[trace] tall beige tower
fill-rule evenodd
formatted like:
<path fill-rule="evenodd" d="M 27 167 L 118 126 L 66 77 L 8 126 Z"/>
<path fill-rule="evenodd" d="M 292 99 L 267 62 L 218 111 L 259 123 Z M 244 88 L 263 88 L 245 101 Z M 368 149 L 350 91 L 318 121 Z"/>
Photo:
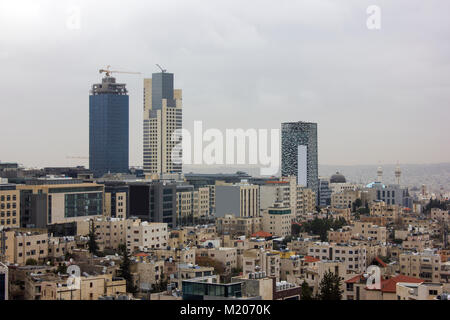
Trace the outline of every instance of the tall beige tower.
<path fill-rule="evenodd" d="M 161 174 L 176 173 L 182 173 L 182 165 L 174 159 L 172 157 L 173 148 L 182 141 L 174 139 L 175 130 L 182 129 L 182 91 L 179 89 L 173 89 L 173 74 L 163 70 L 159 73 L 153 73 L 151 79 L 144 79 L 144 119 L 143 154 L 144 173 L 147 178 L 157 179 Z M 176 154 L 181 157 L 181 150 Z"/>

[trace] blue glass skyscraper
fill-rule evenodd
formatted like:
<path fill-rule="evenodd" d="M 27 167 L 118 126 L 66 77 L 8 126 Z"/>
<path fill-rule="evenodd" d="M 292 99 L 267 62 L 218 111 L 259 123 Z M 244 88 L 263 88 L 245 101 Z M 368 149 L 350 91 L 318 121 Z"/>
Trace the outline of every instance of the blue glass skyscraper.
<path fill-rule="evenodd" d="M 99 177 L 107 173 L 124 173 L 128 172 L 129 166 L 129 97 L 125 85 L 116 82 L 114 77 L 107 76 L 102 79 L 102 84 L 94 84 L 90 93 L 89 102 L 89 166 L 95 177 Z"/>

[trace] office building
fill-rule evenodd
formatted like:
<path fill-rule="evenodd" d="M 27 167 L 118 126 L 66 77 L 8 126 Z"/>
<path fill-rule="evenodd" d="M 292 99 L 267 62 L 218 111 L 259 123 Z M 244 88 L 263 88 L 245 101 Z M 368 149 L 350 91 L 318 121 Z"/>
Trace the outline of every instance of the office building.
<path fill-rule="evenodd" d="M 103 202 L 104 186 L 93 183 L 79 183 L 73 184 L 69 183 L 59 184 L 52 184 L 44 180 L 45 184 L 23 185 L 18 185 L 17 188 L 21 193 L 23 206 L 21 208 L 21 226 L 27 227 L 45 228 L 48 224 L 72 222 L 85 220 L 85 218 L 103 216 Z"/>
<path fill-rule="evenodd" d="M 160 182 L 152 182 L 150 183 L 131 183 L 129 186 L 129 208 L 127 217 L 135 217 L 141 219 L 142 221 L 167 223 L 170 228 L 176 227 L 177 208 L 176 197 L 176 184 Z"/>
<path fill-rule="evenodd" d="M 297 184 L 308 187 L 318 194 L 318 156 L 317 125 L 316 123 L 298 122 L 292 122 L 288 123 L 282 123 L 282 176 L 288 176 L 290 175 L 297 176 Z"/>
<path fill-rule="evenodd" d="M 324 207 L 330 206 L 331 204 L 331 199 L 332 191 L 330 188 L 330 182 L 329 180 L 324 178 L 320 178 L 319 180 L 318 195 L 319 206 Z"/>
<path fill-rule="evenodd" d="M 223 217 L 227 214 L 233 214 L 240 217 L 256 217 L 260 216 L 259 203 L 259 186 L 246 183 L 241 183 L 237 184 L 230 184 L 216 185 L 215 192 L 216 217 Z"/>
<path fill-rule="evenodd" d="M 174 90 L 174 74 L 165 72 L 163 69 L 161 73 L 153 73 L 151 79 L 144 79 L 144 131 L 143 152 L 144 174 L 149 177 L 156 178 L 165 173 L 178 173 L 182 172 L 182 164 L 172 159 L 172 153 L 173 149 L 181 140 L 175 141 L 173 134 L 175 130 L 182 129 L 182 92 L 179 88 Z M 178 154 L 181 159 L 181 149 Z"/>
<path fill-rule="evenodd" d="M 125 84 L 116 83 L 116 78 L 107 76 L 102 79 L 102 83 L 93 85 L 90 93 L 89 102 L 89 169 L 93 172 L 95 177 L 99 177 L 107 173 L 127 173 L 129 169 L 129 98 Z"/>
<path fill-rule="evenodd" d="M 105 187 L 104 206 L 104 215 L 114 218 L 127 218 L 128 186 L 125 182 L 121 181 L 108 181 L 104 183 Z"/>

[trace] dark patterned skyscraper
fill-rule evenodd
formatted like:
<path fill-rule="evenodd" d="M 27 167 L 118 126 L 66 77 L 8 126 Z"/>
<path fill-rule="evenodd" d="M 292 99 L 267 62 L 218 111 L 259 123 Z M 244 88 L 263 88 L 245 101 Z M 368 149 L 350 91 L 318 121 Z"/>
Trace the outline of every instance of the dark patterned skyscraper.
<path fill-rule="evenodd" d="M 110 76 L 105 76 L 102 80 L 102 84 L 93 84 L 89 100 L 89 128 L 90 132 L 89 139 L 89 166 L 96 177 L 101 176 L 106 173 L 124 173 L 128 172 L 129 166 L 129 97 L 124 84 L 115 83 L 115 78 Z"/>
<path fill-rule="evenodd" d="M 282 176 L 294 175 L 297 176 L 297 184 L 306 186 L 314 191 L 317 199 L 318 189 L 318 162 L 317 139 L 317 123 L 299 122 L 282 123 Z"/>

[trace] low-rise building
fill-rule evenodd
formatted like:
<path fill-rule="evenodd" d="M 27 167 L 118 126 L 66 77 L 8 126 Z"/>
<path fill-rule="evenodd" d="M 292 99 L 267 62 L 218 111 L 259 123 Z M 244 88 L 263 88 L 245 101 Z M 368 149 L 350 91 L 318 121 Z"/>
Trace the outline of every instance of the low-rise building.
<path fill-rule="evenodd" d="M 342 261 L 346 267 L 347 273 L 360 273 L 366 271 L 366 262 L 367 258 L 366 253 L 366 247 L 363 245 L 359 245 L 337 244 L 325 242 L 316 242 L 311 244 L 308 248 L 308 255 L 309 255 L 321 260 L 338 261 Z"/>
<path fill-rule="evenodd" d="M 355 221 L 352 230 L 352 236 L 359 237 L 361 237 L 365 239 L 377 241 L 383 243 L 387 242 L 387 231 L 386 227 L 382 227 L 366 222 Z"/>
<path fill-rule="evenodd" d="M 423 281 L 428 282 L 440 282 L 441 263 L 440 254 L 435 253 L 431 250 L 425 250 L 419 253 L 410 252 L 406 252 L 402 253 L 399 257 L 400 273 L 406 276 L 423 279 Z"/>
<path fill-rule="evenodd" d="M 281 237 L 285 237 L 291 234 L 292 223 L 294 216 L 291 212 L 291 208 L 282 206 L 279 202 L 274 206 L 269 208 L 263 212 L 262 225 L 262 230 L 270 233 L 275 236 Z"/>
<path fill-rule="evenodd" d="M 217 218 L 216 221 L 217 233 L 221 235 L 229 235 L 233 237 L 238 236 L 243 236 L 250 237 L 252 234 L 262 230 L 262 217 L 236 217 L 231 214 L 221 217 Z"/>
<path fill-rule="evenodd" d="M 3 235 L 0 239 L 0 247 L 5 249 L 4 255 L 5 257 L 5 261 L 11 264 L 25 265 L 28 259 L 32 259 L 38 262 L 42 261 L 48 257 L 48 250 L 49 246 L 48 243 L 49 237 L 46 230 L 30 229 L 11 229 L 4 231 L 2 231 Z"/>
<path fill-rule="evenodd" d="M 136 220 L 127 226 L 126 234 L 127 240 L 127 248 L 130 252 L 143 251 L 147 251 L 151 249 L 165 249 L 168 244 L 168 227 L 167 223 L 150 223 L 146 221 L 142 222 Z"/>
<path fill-rule="evenodd" d="M 231 273 L 232 269 L 237 268 L 237 248 L 220 247 L 218 248 L 203 248 L 197 249 L 197 255 L 203 257 L 208 257 L 215 260 L 219 262 L 223 265 L 225 273 Z"/>
<path fill-rule="evenodd" d="M 352 234 L 351 228 L 349 227 L 345 227 L 338 230 L 330 230 L 327 232 L 328 236 L 328 241 L 332 243 L 347 243 L 350 241 Z"/>

